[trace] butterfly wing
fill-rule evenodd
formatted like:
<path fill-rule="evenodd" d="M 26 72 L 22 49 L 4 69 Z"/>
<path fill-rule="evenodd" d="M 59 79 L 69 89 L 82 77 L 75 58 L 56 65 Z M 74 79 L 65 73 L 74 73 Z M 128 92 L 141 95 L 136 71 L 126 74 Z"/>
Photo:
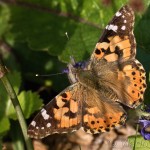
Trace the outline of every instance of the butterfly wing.
<path fill-rule="evenodd" d="M 54 133 L 62 133 L 74 131 L 80 128 L 81 126 L 81 100 L 78 89 L 78 83 L 70 86 L 63 91 L 47 104 L 37 115 L 33 120 L 29 126 L 28 129 L 28 135 L 32 138 L 40 139 Z"/>
<path fill-rule="evenodd" d="M 80 128 L 89 133 L 96 133 L 103 132 L 107 131 L 112 128 L 117 127 L 121 124 L 124 123 L 126 116 L 124 111 L 121 106 L 117 103 L 110 101 L 103 100 L 103 96 L 99 93 L 99 94 L 95 91 L 89 89 L 83 86 L 78 82 L 78 83 L 74 84 L 70 86 L 58 95 L 40 111 L 30 124 L 28 128 L 28 135 L 32 138 L 34 138 L 39 139 L 47 136 L 51 134 L 58 133 L 72 132 L 77 130 Z"/>
<path fill-rule="evenodd" d="M 146 87 L 146 81 L 145 72 L 143 67 L 140 62 L 135 59 L 136 51 L 136 46 L 135 39 L 133 34 L 134 16 L 133 12 L 129 6 L 126 5 L 120 9 L 115 15 L 108 25 L 106 27 L 104 31 L 102 36 L 96 45 L 96 47 L 91 57 L 90 65 L 88 67 L 93 70 L 94 74 L 95 72 L 100 81 L 101 80 L 99 84 L 105 88 L 102 89 L 105 93 L 105 89 L 111 89 L 113 93 L 114 91 L 119 99 L 116 100 L 130 107 L 136 107 L 142 103 L 143 99 L 143 95 L 145 91 Z"/>
<path fill-rule="evenodd" d="M 93 90 L 87 89 L 85 90 L 88 91 L 84 93 L 83 106 L 84 106 L 82 109 L 82 127 L 85 132 L 94 134 L 102 132 L 105 132 L 115 128 L 117 128 L 124 124 L 126 119 L 126 114 L 124 110 L 120 104 L 116 102 L 114 102 L 110 99 L 109 99 L 105 96 L 104 96 L 102 92 L 97 92 Z"/>
<path fill-rule="evenodd" d="M 108 62 L 119 61 L 124 61 L 135 57 L 136 49 L 136 45 L 133 33 L 134 18 L 134 14 L 132 10 L 129 6 L 126 5 L 120 9 L 115 15 L 105 28 L 105 29 L 101 37 L 96 45 L 96 47 L 91 57 L 92 61 L 96 62 L 100 60 L 100 59 L 104 59 Z"/>

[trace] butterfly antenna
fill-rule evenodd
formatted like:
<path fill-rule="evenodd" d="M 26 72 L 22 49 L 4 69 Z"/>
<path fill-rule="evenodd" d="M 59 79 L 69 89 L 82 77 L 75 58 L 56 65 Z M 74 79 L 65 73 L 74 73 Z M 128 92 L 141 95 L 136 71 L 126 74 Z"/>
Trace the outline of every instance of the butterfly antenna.
<path fill-rule="evenodd" d="M 34 76 L 39 77 L 46 77 L 58 75 L 65 74 L 67 72 L 65 71 L 64 71 L 60 73 L 50 74 L 45 75 L 47 74 L 37 74 Z"/>
<path fill-rule="evenodd" d="M 70 40 L 67 32 L 65 34 L 69 42 L 69 40 Z"/>
<path fill-rule="evenodd" d="M 73 48 L 70 48 L 72 46 L 69 46 L 69 53 L 72 54 L 70 56 L 71 64 L 75 64 L 75 59 L 74 59 L 71 49 Z M 68 33 L 66 32 L 65 34 L 69 42 L 70 39 Z"/>

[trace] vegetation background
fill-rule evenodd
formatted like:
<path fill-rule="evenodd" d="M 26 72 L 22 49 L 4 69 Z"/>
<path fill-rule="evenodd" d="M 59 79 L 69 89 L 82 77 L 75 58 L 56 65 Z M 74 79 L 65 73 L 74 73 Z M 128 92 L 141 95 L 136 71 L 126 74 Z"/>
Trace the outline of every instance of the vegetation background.
<path fill-rule="evenodd" d="M 121 0 L 117 1 L 113 0 L 54 0 L 0 0 L 0 58 L 4 63 L 8 70 L 8 76 L 16 92 L 28 124 L 31 123 L 30 122 L 41 107 L 48 102 L 69 84 L 66 74 L 47 77 L 35 77 L 35 74 L 51 74 L 61 72 L 66 68 L 66 63 L 68 63 L 71 55 L 75 58 L 76 61 L 81 61 L 89 58 L 104 28 L 111 18 L 120 7 L 127 3 L 129 3 L 134 10 L 136 15 L 135 22 L 135 27 L 134 31 L 137 43 L 137 59 L 143 64 L 147 74 L 147 80 L 148 88 L 145 95 L 145 103 L 149 104 L 150 88 L 149 90 L 150 55 L 150 0 Z M 19 148 L 24 149 L 22 145 L 24 141 L 22 135 L 13 106 L 2 83 L 0 81 L 0 150 L 2 147 L 2 143 L 9 143 L 14 150 Z M 65 34 L 67 32 L 69 36 L 69 41 Z"/>

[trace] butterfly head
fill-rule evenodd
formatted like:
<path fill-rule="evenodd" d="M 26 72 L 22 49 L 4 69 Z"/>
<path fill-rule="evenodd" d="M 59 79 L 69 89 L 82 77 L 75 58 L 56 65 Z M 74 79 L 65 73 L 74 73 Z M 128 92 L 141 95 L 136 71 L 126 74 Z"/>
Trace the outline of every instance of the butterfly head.
<path fill-rule="evenodd" d="M 88 62 L 89 61 L 75 62 L 75 61 L 73 57 L 69 57 L 71 58 L 71 60 L 66 69 L 64 70 L 63 71 L 63 72 L 68 74 L 68 77 L 71 83 L 76 83 L 78 81 L 77 76 L 78 73 L 84 71 L 82 70 L 87 70 Z"/>
<path fill-rule="evenodd" d="M 78 62 L 74 64 L 73 67 L 77 69 L 82 69 L 83 71 L 86 67 L 86 62 Z"/>

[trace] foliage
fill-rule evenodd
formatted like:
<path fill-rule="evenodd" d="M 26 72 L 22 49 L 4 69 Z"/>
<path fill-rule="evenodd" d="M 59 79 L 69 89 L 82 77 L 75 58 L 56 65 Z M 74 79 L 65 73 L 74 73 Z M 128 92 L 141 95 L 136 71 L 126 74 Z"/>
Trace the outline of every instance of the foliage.
<path fill-rule="evenodd" d="M 150 142 L 143 139 L 143 137 L 142 137 L 138 135 L 138 136 L 135 137 L 135 136 L 128 137 L 130 138 L 128 140 L 131 146 L 132 145 L 133 147 L 135 140 L 136 137 L 136 145 L 135 149 L 138 150 L 142 150 L 140 149 L 145 150 L 149 150 L 150 148 Z"/>
<path fill-rule="evenodd" d="M 121 6 L 127 2 L 128 0 L 114 1 L 106 7 L 103 2 L 96 0 L 93 1 L 89 0 L 72 0 L 68 1 L 64 0 L 61 1 L 57 0 L 45 0 L 41 1 L 33 0 L 13 0 L 15 1 L 7 0 L 8 1 L 3 0 L 0 4 L 0 54 L 4 61 L 4 63 L 7 67 L 9 71 L 9 78 L 17 94 L 23 110 L 26 119 L 28 119 L 35 111 L 40 109 L 43 104 L 43 102 L 39 95 L 44 99 L 44 103 L 46 103 L 60 91 L 68 85 L 68 83 L 66 75 L 49 77 L 50 78 L 35 77 L 35 73 L 44 74 L 48 74 L 60 72 L 67 66 L 63 63 L 68 63 L 71 54 L 78 61 L 88 59 L 103 29 L 113 15 Z M 137 57 L 144 66 L 148 76 L 150 69 L 150 45 L 149 47 L 150 32 L 149 28 L 150 24 L 150 6 L 148 6 L 148 0 L 144 0 L 145 12 L 136 13 L 135 32 L 137 43 Z M 16 120 L 17 119 L 12 105 L 1 82 L 0 83 L 0 135 L 3 136 L 7 134 L 10 129 L 10 119 Z M 149 89 L 149 82 L 147 79 L 148 89 L 146 95 L 145 100 L 148 104 L 150 94 Z M 66 31 L 70 37 L 68 41 L 65 35 Z"/>

